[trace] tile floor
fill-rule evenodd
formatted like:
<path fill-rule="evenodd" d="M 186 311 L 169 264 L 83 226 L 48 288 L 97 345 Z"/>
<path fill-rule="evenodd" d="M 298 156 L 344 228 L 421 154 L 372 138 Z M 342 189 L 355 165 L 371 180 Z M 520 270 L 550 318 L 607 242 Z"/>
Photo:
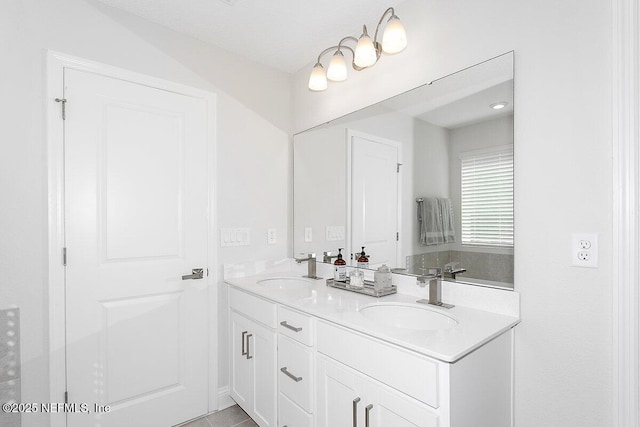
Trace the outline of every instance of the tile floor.
<path fill-rule="evenodd" d="M 256 427 L 258 426 L 237 404 L 228 408 L 178 426 L 179 427 Z"/>

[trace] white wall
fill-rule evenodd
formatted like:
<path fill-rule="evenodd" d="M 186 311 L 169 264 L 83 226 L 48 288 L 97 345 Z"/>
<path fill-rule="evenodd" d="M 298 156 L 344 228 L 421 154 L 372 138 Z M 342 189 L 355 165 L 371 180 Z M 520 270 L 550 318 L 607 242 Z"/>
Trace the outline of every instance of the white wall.
<path fill-rule="evenodd" d="M 252 246 L 220 250 L 220 264 L 252 260 L 283 258 L 288 255 L 289 194 L 290 180 L 290 103 L 289 76 L 256 64 L 130 16 L 103 8 L 81 0 L 5 0 L 0 7 L 0 53 L 3 65 L 0 69 L 0 88 L 4 101 L 0 103 L 0 201 L 0 308 L 17 306 L 21 308 L 22 395 L 25 402 L 48 402 L 47 319 L 47 223 L 46 150 L 44 114 L 44 95 L 45 50 L 50 49 L 215 92 L 217 96 L 218 126 L 218 218 L 220 227 L 250 227 L 252 234 Z M 23 426 L 39 426 L 46 425 L 42 415 L 23 416 Z M 279 242 L 275 245 L 266 245 L 266 230 L 269 226 L 277 228 Z M 221 348 L 220 383 L 224 386 L 227 373 L 225 348 Z M 226 332 L 226 326 L 221 318 L 221 332 Z"/>
<path fill-rule="evenodd" d="M 310 65 L 294 76 L 294 124 L 297 131 L 342 115 L 457 70 L 510 50 L 515 50 L 515 287 L 521 294 L 522 323 L 516 329 L 515 419 L 518 427 L 608 426 L 612 424 L 612 198 L 611 89 L 612 77 L 611 2 L 602 0 L 586 2 L 576 0 L 524 2 L 505 0 L 484 0 L 435 1 L 409 0 L 395 9 L 408 31 L 409 46 L 404 52 L 393 57 L 385 57 L 374 67 L 359 73 L 352 72 L 348 81 L 320 93 L 310 93 L 306 87 Z M 595 232 L 599 234 L 599 269 L 571 268 L 570 236 L 572 232 Z"/>

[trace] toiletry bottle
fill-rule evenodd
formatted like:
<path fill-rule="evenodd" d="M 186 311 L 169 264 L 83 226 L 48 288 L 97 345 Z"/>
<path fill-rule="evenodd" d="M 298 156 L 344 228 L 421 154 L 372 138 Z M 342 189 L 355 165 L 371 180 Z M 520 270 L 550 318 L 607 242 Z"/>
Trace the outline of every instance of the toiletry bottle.
<path fill-rule="evenodd" d="M 346 267 L 346 262 L 343 258 L 341 252 L 342 248 L 337 249 L 339 252 L 336 260 L 334 263 L 334 282 L 344 282 L 347 280 Z"/>
<path fill-rule="evenodd" d="M 365 253 L 364 249 L 366 248 L 363 245 L 361 254 L 360 255 L 357 260 L 357 267 L 360 268 L 368 268 L 369 264 L 368 261 L 369 261 L 368 257 Z"/>

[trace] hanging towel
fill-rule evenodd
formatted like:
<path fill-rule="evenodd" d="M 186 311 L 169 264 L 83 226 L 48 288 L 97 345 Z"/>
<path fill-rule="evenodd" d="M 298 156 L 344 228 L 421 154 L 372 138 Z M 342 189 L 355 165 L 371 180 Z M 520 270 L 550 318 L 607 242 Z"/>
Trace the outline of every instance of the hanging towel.
<path fill-rule="evenodd" d="M 421 245 L 426 246 L 455 242 L 455 232 L 453 210 L 450 199 L 442 198 L 423 198 L 417 200 L 417 215 L 419 226 L 419 241 Z"/>
<path fill-rule="evenodd" d="M 453 211 L 452 203 L 450 199 L 444 198 L 439 198 L 438 201 L 442 221 L 443 239 L 445 243 L 451 243 L 456 241 L 455 236 L 454 216 Z"/>
<path fill-rule="evenodd" d="M 418 209 L 417 213 L 420 233 L 420 244 L 425 246 L 441 244 L 444 243 L 444 239 L 439 204 L 437 198 L 425 198 L 418 202 Z"/>

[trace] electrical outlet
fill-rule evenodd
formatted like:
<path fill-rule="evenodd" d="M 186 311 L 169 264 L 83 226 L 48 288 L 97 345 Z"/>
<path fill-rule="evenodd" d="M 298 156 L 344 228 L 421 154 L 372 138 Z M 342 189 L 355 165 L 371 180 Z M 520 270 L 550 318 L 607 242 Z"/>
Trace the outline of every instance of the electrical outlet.
<path fill-rule="evenodd" d="M 573 234 L 572 237 L 571 248 L 570 252 L 573 266 L 581 267 L 596 268 L 598 267 L 598 234 Z"/>
<path fill-rule="evenodd" d="M 269 228 L 267 232 L 267 243 L 270 244 L 276 244 L 277 242 L 277 233 L 276 228 Z"/>
<path fill-rule="evenodd" d="M 589 261 L 591 257 L 590 252 L 588 251 L 579 251 L 577 255 L 578 259 L 581 261 Z"/>

